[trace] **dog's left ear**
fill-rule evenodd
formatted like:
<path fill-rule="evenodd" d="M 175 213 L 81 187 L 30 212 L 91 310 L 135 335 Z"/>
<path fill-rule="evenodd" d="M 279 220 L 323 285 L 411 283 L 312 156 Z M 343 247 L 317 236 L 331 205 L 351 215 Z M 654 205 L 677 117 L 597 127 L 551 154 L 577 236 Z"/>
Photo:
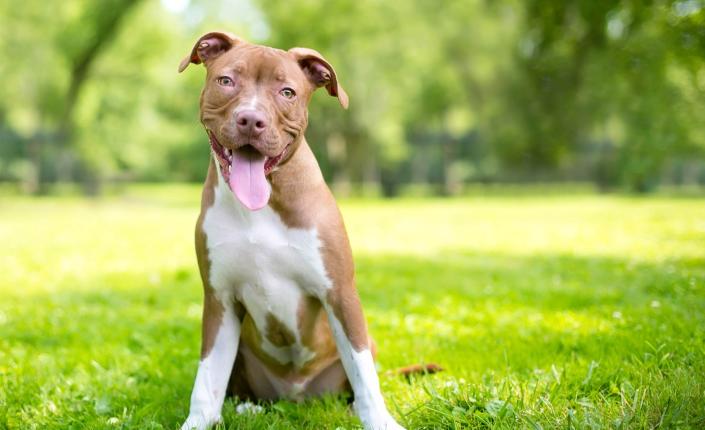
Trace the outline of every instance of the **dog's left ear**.
<path fill-rule="evenodd" d="M 205 63 L 211 60 L 232 48 L 240 39 L 230 33 L 222 32 L 211 32 L 202 36 L 195 44 L 190 54 L 181 61 L 178 69 L 179 73 L 186 69 L 190 63 L 196 64 Z"/>
<path fill-rule="evenodd" d="M 307 48 L 293 48 L 287 51 L 293 55 L 309 80 L 316 88 L 325 87 L 329 95 L 337 97 L 342 107 L 347 109 L 349 100 L 347 94 L 338 82 L 336 74 L 332 66 L 325 60 L 321 54 L 314 50 Z"/>

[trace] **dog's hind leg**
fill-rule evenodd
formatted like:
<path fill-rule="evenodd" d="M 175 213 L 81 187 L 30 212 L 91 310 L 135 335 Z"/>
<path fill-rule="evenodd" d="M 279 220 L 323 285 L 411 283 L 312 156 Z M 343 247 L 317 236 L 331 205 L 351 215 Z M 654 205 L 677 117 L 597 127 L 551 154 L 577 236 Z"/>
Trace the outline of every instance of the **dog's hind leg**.
<path fill-rule="evenodd" d="M 306 389 L 303 394 L 307 397 L 312 396 L 319 396 L 325 394 L 334 394 L 351 392 L 351 388 L 344 368 L 340 360 L 337 360 L 318 374 L 307 384 Z"/>
<path fill-rule="evenodd" d="M 239 353 L 236 358 L 233 367 L 227 389 L 226 394 L 227 397 L 235 397 L 240 401 L 256 401 L 257 399 L 247 379 L 247 378 L 243 354 Z M 242 344 L 239 348 L 242 349 Z"/>

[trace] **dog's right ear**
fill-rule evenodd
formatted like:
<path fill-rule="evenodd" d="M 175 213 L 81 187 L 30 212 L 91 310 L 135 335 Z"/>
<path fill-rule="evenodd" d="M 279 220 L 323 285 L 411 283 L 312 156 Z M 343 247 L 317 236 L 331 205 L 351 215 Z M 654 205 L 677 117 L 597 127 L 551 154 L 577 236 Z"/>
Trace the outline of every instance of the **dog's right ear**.
<path fill-rule="evenodd" d="M 181 72 L 191 63 L 195 64 L 206 63 L 232 48 L 236 44 L 241 40 L 230 33 L 222 32 L 211 32 L 202 36 L 195 44 L 190 54 L 181 61 L 178 71 Z"/>

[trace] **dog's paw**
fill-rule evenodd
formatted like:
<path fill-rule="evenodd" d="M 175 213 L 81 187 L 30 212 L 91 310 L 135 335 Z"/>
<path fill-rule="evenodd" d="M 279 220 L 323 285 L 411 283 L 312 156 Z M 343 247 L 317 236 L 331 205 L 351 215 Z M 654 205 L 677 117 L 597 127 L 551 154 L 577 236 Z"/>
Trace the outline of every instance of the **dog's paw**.
<path fill-rule="evenodd" d="M 240 415 L 249 413 L 252 414 L 258 414 L 263 413 L 264 409 L 261 405 L 256 405 L 248 401 L 241 403 L 236 406 L 236 413 Z"/>
<path fill-rule="evenodd" d="M 189 415 L 183 425 L 181 426 L 180 430 L 205 430 L 209 428 L 222 420 L 219 415 L 215 416 L 212 416 L 204 414 L 189 414 Z"/>
<path fill-rule="evenodd" d="M 405 430 L 402 426 L 398 424 L 388 411 L 380 395 L 376 402 L 373 398 L 366 398 L 361 396 L 353 402 L 353 408 L 362 423 L 365 430 Z"/>
<path fill-rule="evenodd" d="M 366 430 L 406 430 L 401 425 L 396 422 L 392 416 L 388 413 L 386 413 L 373 416 L 361 417 L 361 420 L 365 429 Z"/>

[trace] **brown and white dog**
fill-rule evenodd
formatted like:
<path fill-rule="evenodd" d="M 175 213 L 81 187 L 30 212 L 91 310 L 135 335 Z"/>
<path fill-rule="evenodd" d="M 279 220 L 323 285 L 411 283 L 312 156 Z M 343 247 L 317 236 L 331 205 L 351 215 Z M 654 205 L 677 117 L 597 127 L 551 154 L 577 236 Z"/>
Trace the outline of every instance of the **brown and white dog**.
<path fill-rule="evenodd" d="M 348 100 L 332 66 L 316 51 L 299 47 L 286 51 L 250 44 L 228 33 L 214 32 L 202 36 L 178 69 L 182 71 L 191 63 L 205 63 L 207 74 L 200 100 L 200 118 L 208 134 L 213 156 L 203 190 L 201 211 L 196 228 L 196 249 L 204 290 L 201 357 L 191 398 L 190 414 L 181 429 L 203 429 L 219 421 L 226 392 L 249 399 L 296 399 L 353 389 L 354 409 L 366 429 L 401 429 L 385 407 L 374 363 L 374 347 L 368 332 L 355 285 L 352 255 L 342 217 L 304 135 L 307 125 L 307 106 L 315 89 L 323 87 L 347 109 Z"/>

